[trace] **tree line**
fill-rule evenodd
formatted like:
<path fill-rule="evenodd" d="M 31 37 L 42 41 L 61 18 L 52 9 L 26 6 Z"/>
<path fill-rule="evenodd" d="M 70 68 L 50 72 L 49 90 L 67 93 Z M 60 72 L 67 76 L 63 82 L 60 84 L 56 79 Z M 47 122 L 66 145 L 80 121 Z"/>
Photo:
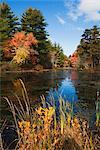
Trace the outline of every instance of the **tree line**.
<path fill-rule="evenodd" d="M 94 27 L 90 29 L 86 29 L 83 34 L 82 37 L 81 42 L 80 40 L 80 45 L 78 46 L 77 51 L 79 58 L 79 66 L 84 68 L 85 67 L 90 68 L 94 68 L 100 65 L 100 28 L 96 26 L 94 26 Z"/>
<path fill-rule="evenodd" d="M 0 53 L 1 61 L 9 61 L 18 65 L 23 66 L 27 66 L 27 65 L 32 67 L 36 65 L 37 64 L 41 64 L 43 67 L 48 68 L 59 67 L 63 67 L 68 60 L 67 56 L 64 55 L 62 47 L 59 44 L 55 43 L 53 44 L 49 39 L 49 35 L 47 31 L 46 30 L 47 24 L 44 17 L 41 12 L 41 11 L 37 9 L 29 8 L 23 13 L 20 20 L 18 18 L 12 11 L 8 4 L 3 2 L 3 3 L 0 4 L 0 12 L 1 10 L 0 18 Z"/>
<path fill-rule="evenodd" d="M 28 8 L 22 15 L 20 21 L 18 18 L 12 11 L 8 4 L 4 2 L 0 4 L 0 57 L 2 62 L 4 61 L 13 63 L 19 65 L 17 66 L 26 67 L 33 67 L 39 64 L 45 68 L 53 68 L 70 66 L 80 68 L 94 68 L 100 65 L 100 27 L 94 26 L 93 28 L 89 29 L 85 29 L 81 37 L 80 43 L 77 47 L 76 51 L 69 58 L 65 55 L 64 55 L 62 47 L 58 44 L 56 43 L 52 43 L 49 39 L 49 35 L 46 29 L 47 25 L 45 19 L 40 10 L 31 8 Z"/>
<path fill-rule="evenodd" d="M 80 43 L 77 47 L 76 51 L 74 53 L 71 57 L 70 60 L 71 60 L 71 64 L 75 67 L 80 68 L 84 68 L 82 69 L 87 68 L 85 69 L 92 68 L 99 68 L 100 66 L 100 28 L 96 26 L 92 27 L 94 28 L 89 29 L 85 29 L 85 30 L 82 35 L 81 38 Z"/>

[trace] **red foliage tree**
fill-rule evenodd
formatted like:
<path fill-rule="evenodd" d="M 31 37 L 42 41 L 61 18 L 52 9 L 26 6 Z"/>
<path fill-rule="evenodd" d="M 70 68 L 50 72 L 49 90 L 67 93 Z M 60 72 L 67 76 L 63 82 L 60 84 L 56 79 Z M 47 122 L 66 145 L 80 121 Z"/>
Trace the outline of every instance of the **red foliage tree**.
<path fill-rule="evenodd" d="M 33 35 L 33 33 L 26 34 L 26 33 L 22 31 L 23 32 L 19 32 L 15 33 L 13 37 L 8 41 L 6 41 L 4 51 L 5 58 L 12 58 L 10 59 L 14 58 L 15 55 L 17 60 L 17 55 L 16 57 L 17 53 L 19 57 L 18 49 L 20 48 L 21 51 L 21 47 L 23 51 L 25 48 L 24 54 L 26 50 L 27 54 L 29 54 L 29 58 L 31 59 L 33 64 L 37 62 L 38 58 L 37 60 L 38 53 L 34 50 L 33 51 L 33 46 L 36 45 L 37 45 L 38 41 L 36 39 Z M 20 56 L 21 58 L 22 60 L 22 56 Z M 26 54 L 25 56 L 27 56 Z"/>
<path fill-rule="evenodd" d="M 72 56 L 70 58 L 71 63 L 73 67 L 76 67 L 77 65 L 78 60 L 78 56 L 76 52 L 74 52 Z"/>
<path fill-rule="evenodd" d="M 15 48 L 22 47 L 22 46 L 26 48 L 30 48 L 30 46 L 35 45 L 37 44 L 37 40 L 36 39 L 33 35 L 32 33 L 26 34 L 24 33 L 26 32 L 19 32 L 15 33 L 13 38 L 12 38 L 10 42 L 10 46 L 14 46 Z"/>

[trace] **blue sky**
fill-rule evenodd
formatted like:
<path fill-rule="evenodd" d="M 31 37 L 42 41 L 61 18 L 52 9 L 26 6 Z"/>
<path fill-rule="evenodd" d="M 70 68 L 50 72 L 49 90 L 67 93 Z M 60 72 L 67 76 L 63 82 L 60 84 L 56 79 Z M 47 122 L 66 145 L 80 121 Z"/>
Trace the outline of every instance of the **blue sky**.
<path fill-rule="evenodd" d="M 47 30 L 50 36 L 49 38 L 50 38 L 52 42 L 56 42 L 60 44 L 63 48 L 65 54 L 68 56 L 73 53 L 76 49 L 76 48 L 80 41 L 81 36 L 83 32 L 86 28 L 90 28 L 94 25 L 100 26 L 100 0 L 5 0 L 10 6 L 13 12 L 20 18 L 21 18 L 22 13 L 28 8 L 30 7 L 40 9 L 45 18 L 47 23 L 48 23 Z"/>

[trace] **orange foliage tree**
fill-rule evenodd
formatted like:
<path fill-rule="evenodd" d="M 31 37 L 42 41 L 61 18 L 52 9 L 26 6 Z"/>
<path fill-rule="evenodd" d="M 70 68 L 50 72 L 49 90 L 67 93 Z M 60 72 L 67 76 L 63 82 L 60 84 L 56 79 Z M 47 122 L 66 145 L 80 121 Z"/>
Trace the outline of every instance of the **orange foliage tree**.
<path fill-rule="evenodd" d="M 73 54 L 70 58 L 71 63 L 73 67 L 77 67 L 78 63 L 78 56 L 76 52 L 74 53 Z"/>
<path fill-rule="evenodd" d="M 27 59 L 31 59 L 32 63 L 35 64 L 38 60 L 38 52 L 33 49 L 33 46 L 36 45 L 38 44 L 36 43 L 38 43 L 36 39 L 33 35 L 34 34 L 30 33 L 26 34 L 26 33 L 22 31 L 23 32 L 19 32 L 15 33 L 13 37 L 8 41 L 6 41 L 4 50 L 4 54 L 7 59 L 7 57 L 10 58 L 8 57 L 12 58 L 12 61 L 18 64 L 20 64 L 24 63 Z"/>

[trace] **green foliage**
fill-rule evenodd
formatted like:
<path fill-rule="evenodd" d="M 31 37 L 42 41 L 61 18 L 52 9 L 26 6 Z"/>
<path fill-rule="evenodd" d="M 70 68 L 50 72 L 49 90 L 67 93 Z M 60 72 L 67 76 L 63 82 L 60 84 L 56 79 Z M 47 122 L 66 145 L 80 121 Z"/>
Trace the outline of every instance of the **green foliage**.
<path fill-rule="evenodd" d="M 64 63 L 65 54 L 64 56 L 63 51 L 63 50 L 61 46 L 60 45 L 55 43 L 54 45 L 51 45 L 51 50 L 49 50 L 49 53 L 51 57 L 51 61 L 52 67 L 62 67 Z"/>
<path fill-rule="evenodd" d="M 25 13 L 23 13 L 21 21 L 21 26 L 22 30 L 28 32 L 32 32 L 38 41 L 38 47 L 37 49 L 39 53 L 46 53 L 46 47 L 47 33 L 45 29 L 47 25 L 45 21 L 44 17 L 40 11 L 36 9 L 34 9 L 30 8 L 26 10 Z"/>
<path fill-rule="evenodd" d="M 67 56 L 64 55 L 62 47 L 58 44 L 54 43 L 54 45 L 49 39 L 46 43 L 46 45 L 47 53 L 44 55 L 44 54 L 42 55 L 40 57 L 42 56 L 44 59 L 44 56 L 46 57 L 46 63 L 45 67 L 48 68 L 52 68 L 63 67 L 64 66 L 64 62 L 68 60 Z M 45 64 L 45 61 L 42 62 Z"/>
<path fill-rule="evenodd" d="M 6 40 L 9 40 L 7 39 L 13 35 L 13 33 L 15 33 L 18 28 L 18 21 L 17 23 L 18 19 L 13 13 L 8 5 L 9 4 L 7 4 L 3 2 L 3 3 L 0 4 L 0 53 L 3 54 L 3 45 L 4 45 Z"/>
<path fill-rule="evenodd" d="M 87 29 L 85 30 L 83 35 L 82 36 L 82 40 L 81 38 L 80 44 L 77 49 L 77 51 L 80 57 L 80 64 L 83 64 L 88 63 L 85 65 L 89 66 L 88 65 L 92 67 L 94 67 L 98 65 L 100 65 L 100 61 L 99 63 L 100 57 L 100 28 L 97 28 L 97 26 L 95 26 L 91 29 Z"/>
<path fill-rule="evenodd" d="M 63 54 L 63 50 L 61 46 L 58 44 L 52 44 L 51 41 L 48 40 L 48 35 L 46 29 L 47 24 L 44 17 L 40 11 L 41 10 L 30 8 L 28 8 L 22 16 L 21 21 L 21 25 L 19 30 L 18 26 L 19 27 L 18 19 L 13 13 L 7 3 L 1 3 L 0 6 L 1 11 L 0 22 L 0 43 L 1 47 L 0 48 L 3 55 L 3 60 L 9 60 L 11 61 L 12 59 L 17 62 L 22 62 L 26 60 L 26 55 L 23 55 L 23 52 L 26 52 L 25 48 L 22 48 L 18 46 L 18 43 L 20 43 L 20 40 L 18 39 L 16 40 L 12 38 L 18 30 L 26 32 L 24 33 L 27 34 L 33 34 L 36 39 L 37 39 L 38 43 L 36 44 L 32 44 L 30 48 L 33 49 L 34 49 L 34 51 L 38 53 L 40 62 L 39 63 L 43 65 L 45 68 L 62 67 L 63 67 L 66 56 Z M 34 56 L 32 50 L 31 52 L 32 56 L 31 54 L 30 60 L 27 61 L 31 62 L 31 60 L 33 65 L 37 55 L 38 54 L 34 54 Z M 15 56 L 15 52 L 18 47 L 18 55 Z M 26 45 L 30 42 L 28 40 L 28 42 L 24 44 Z M 25 59 L 22 61 L 22 56 Z M 14 44 L 15 46 L 15 47 L 11 45 Z M 19 56 L 21 56 L 20 59 L 19 61 Z M 24 41 L 23 39 L 22 43 Z M 20 53 L 21 50 L 21 55 Z"/>

